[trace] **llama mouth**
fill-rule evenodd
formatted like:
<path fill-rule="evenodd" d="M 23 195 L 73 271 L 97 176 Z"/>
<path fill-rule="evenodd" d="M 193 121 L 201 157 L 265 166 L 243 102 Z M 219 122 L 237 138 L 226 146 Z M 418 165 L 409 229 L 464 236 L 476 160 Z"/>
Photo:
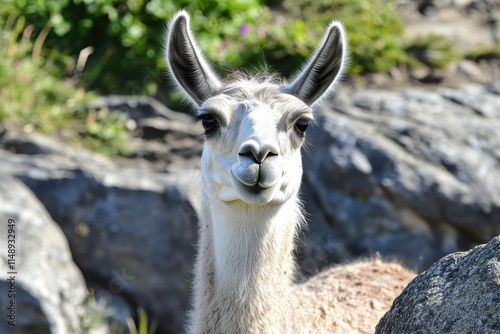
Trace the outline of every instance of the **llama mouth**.
<path fill-rule="evenodd" d="M 240 200 L 249 204 L 257 205 L 266 204 L 273 201 L 276 187 L 269 187 L 265 188 L 257 184 L 252 186 L 248 186 L 236 181 L 235 187 L 237 191 Z"/>
<path fill-rule="evenodd" d="M 282 171 L 278 174 L 276 170 L 271 171 L 267 171 L 257 164 L 255 164 L 258 168 L 232 168 L 232 173 L 233 185 L 241 201 L 251 204 L 266 204 L 273 200 L 275 195 L 276 185 L 279 181 L 279 177 L 275 177 L 275 175 L 282 175 Z"/>
<path fill-rule="evenodd" d="M 247 184 L 242 182 L 236 177 L 235 176 L 235 181 L 237 188 L 238 188 L 245 193 L 252 195 L 260 195 L 269 190 L 273 188 L 272 186 L 276 183 L 274 182 L 272 185 L 268 186 L 263 186 L 261 182 L 258 181 L 254 184 Z"/>
<path fill-rule="evenodd" d="M 269 189 L 269 187 L 266 188 L 261 186 L 258 184 L 251 186 L 245 186 L 245 190 L 249 193 L 255 195 L 259 195 L 263 192 Z"/>
<path fill-rule="evenodd" d="M 262 164 L 257 164 L 255 163 L 248 166 L 242 166 L 242 164 L 234 164 L 231 170 L 232 175 L 244 188 L 253 193 L 259 193 L 266 189 L 273 187 L 279 180 L 283 173 L 281 169 L 275 167 Z"/>

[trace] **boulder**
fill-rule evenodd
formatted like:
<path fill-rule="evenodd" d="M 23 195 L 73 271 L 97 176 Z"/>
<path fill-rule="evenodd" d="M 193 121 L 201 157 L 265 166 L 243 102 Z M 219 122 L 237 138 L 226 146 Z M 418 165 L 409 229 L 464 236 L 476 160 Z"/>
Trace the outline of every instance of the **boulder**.
<path fill-rule="evenodd" d="M 69 333 L 81 333 L 81 318 L 83 314 L 83 302 L 86 295 L 86 287 L 81 273 L 73 262 L 68 243 L 60 228 L 51 218 L 43 206 L 27 187 L 13 177 L 0 174 L 0 292 L 0 308 L 3 316 L 0 322 L 0 333 L 44 333 L 62 334 Z"/>
<path fill-rule="evenodd" d="M 444 88 L 432 91 L 413 88 L 391 91 L 370 90 L 356 91 L 340 89 L 330 103 L 322 107 L 316 115 L 319 125 L 310 130 L 304 157 L 304 173 L 303 192 L 309 219 L 309 231 L 305 236 L 305 246 L 301 247 L 300 263 L 306 274 L 315 272 L 328 263 L 339 262 L 377 252 L 388 258 L 398 258 L 408 266 L 419 271 L 426 269 L 442 256 L 486 242 L 500 233 L 500 98 L 495 84 L 485 85 L 471 85 L 456 89 Z"/>
<path fill-rule="evenodd" d="M 500 333 L 500 236 L 495 238 L 487 244 L 479 246 L 467 252 L 460 252 L 451 254 L 438 261 L 427 270 L 418 276 L 405 288 L 400 296 L 394 301 L 393 305 L 376 327 L 376 333 L 385 334 L 398 333 L 443 333 L 463 334 L 470 333 Z"/>
<path fill-rule="evenodd" d="M 130 143 L 131 151 L 129 158 L 148 160 L 149 164 L 156 163 L 162 168 L 171 168 L 181 170 L 185 168 L 191 169 L 194 161 L 201 155 L 200 139 L 203 132 L 200 127 L 196 127 L 190 116 L 186 114 L 172 111 L 156 100 L 150 97 L 138 96 L 122 96 L 113 95 L 103 97 L 85 106 L 86 109 L 104 109 L 123 112 L 127 118 L 127 125 L 133 137 Z"/>
<path fill-rule="evenodd" d="M 199 184 L 197 171 L 184 168 L 178 172 L 168 171 L 125 162 L 114 162 L 93 153 L 80 150 L 49 140 L 50 144 L 38 139 L 38 135 L 27 135 L 11 130 L 4 134 L 3 143 L 17 142 L 15 153 L 0 150 L 0 175 L 15 175 L 33 191 L 53 218 L 61 227 L 70 245 L 74 260 L 95 292 L 95 296 L 99 301 L 107 304 L 113 318 L 123 320 L 136 315 L 130 311 L 143 306 L 151 320 L 158 323 L 160 333 L 179 333 L 182 326 L 184 314 L 189 302 L 190 281 L 196 236 L 196 229 L 194 208 L 196 196 L 194 190 Z M 31 152 L 36 145 L 38 154 L 23 154 L 22 148 L 29 147 Z M 19 144 L 29 142 L 33 145 Z"/>

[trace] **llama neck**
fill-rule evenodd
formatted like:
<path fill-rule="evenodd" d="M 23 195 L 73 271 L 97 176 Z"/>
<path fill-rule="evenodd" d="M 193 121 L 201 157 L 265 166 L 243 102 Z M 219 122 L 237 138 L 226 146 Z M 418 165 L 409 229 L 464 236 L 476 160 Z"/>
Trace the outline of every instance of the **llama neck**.
<path fill-rule="evenodd" d="M 300 221 L 302 221 L 298 200 L 294 198 L 279 206 L 251 208 L 243 204 L 237 205 L 210 200 L 205 196 L 203 203 L 204 220 L 200 221 L 201 225 L 198 264 L 197 262 L 195 307 L 192 319 L 192 333 L 289 333 L 288 321 L 289 293 L 294 270 L 294 262 L 292 254 L 295 235 Z"/>

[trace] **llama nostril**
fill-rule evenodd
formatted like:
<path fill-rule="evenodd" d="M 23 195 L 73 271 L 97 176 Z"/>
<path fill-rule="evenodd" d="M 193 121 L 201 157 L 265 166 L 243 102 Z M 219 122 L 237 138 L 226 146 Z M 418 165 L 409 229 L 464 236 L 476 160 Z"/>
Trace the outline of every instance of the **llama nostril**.
<path fill-rule="evenodd" d="M 259 164 L 262 162 L 257 151 L 256 153 L 255 151 L 249 150 L 250 151 L 245 151 L 237 153 L 241 156 L 245 156 L 251 159 L 256 163 L 260 163 Z"/>
<path fill-rule="evenodd" d="M 240 149 L 238 154 L 241 156 L 245 156 L 250 158 L 256 162 L 256 163 L 260 164 L 267 158 L 271 156 L 278 156 L 278 150 L 272 145 L 265 144 L 259 146 L 256 142 L 252 140 L 247 142 L 242 145 Z"/>
<path fill-rule="evenodd" d="M 241 156 L 245 156 L 253 160 L 257 163 L 259 163 L 258 158 L 258 147 L 256 143 L 252 142 L 248 142 L 244 144 L 243 144 L 240 149 L 238 154 Z"/>

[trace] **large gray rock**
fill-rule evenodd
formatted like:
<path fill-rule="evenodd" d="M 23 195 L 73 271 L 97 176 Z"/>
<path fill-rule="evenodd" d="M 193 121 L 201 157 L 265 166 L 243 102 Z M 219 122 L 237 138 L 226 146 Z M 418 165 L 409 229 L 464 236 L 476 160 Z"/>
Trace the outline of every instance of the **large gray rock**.
<path fill-rule="evenodd" d="M 144 159 L 151 163 L 157 162 L 159 166 L 177 169 L 192 168 L 193 161 L 201 155 L 200 139 L 203 132 L 200 127 L 195 127 L 191 117 L 185 114 L 172 111 L 153 98 L 138 96 L 112 96 L 103 97 L 96 101 L 88 104 L 85 108 L 92 109 L 105 109 L 123 112 L 128 117 L 127 125 L 133 136 L 130 145 L 131 149 L 130 158 L 139 159 Z"/>
<path fill-rule="evenodd" d="M 86 295 L 86 287 L 81 273 L 73 262 L 67 241 L 58 225 L 53 221 L 45 209 L 28 188 L 15 178 L 0 174 L 0 292 L 0 308 L 2 312 L 2 321 L 0 321 L 0 333 L 14 333 L 20 334 L 43 333 L 64 334 L 81 332 L 80 318 L 83 314 L 83 301 Z"/>
<path fill-rule="evenodd" d="M 342 261 L 379 251 L 383 256 L 400 258 L 406 265 L 422 271 L 444 255 L 469 248 L 479 243 L 484 243 L 500 233 L 500 104 L 500 97 L 496 83 L 484 86 L 473 85 L 457 89 L 442 89 L 430 91 L 415 88 L 398 91 L 355 91 L 340 89 L 335 98 L 317 114 L 319 126 L 309 132 L 309 146 L 304 157 L 304 194 L 310 222 L 300 261 L 304 271 L 315 272 L 325 264 Z"/>
<path fill-rule="evenodd" d="M 429 333 L 456 334 L 479 333 L 500 333 L 500 237 L 496 237 L 486 245 L 479 246 L 468 252 L 460 252 L 449 255 L 440 260 L 423 273 L 415 278 L 395 301 L 391 309 L 381 320 L 377 326 L 376 333 L 383 334 L 398 333 L 410 333 L 419 334 Z"/>
<path fill-rule="evenodd" d="M 97 298 L 116 311 L 111 317 L 121 321 L 134 316 L 134 310 L 140 306 L 146 310 L 150 319 L 158 323 L 160 333 L 178 333 L 183 323 L 183 317 L 189 301 L 190 277 L 194 253 L 193 244 L 196 232 L 194 206 L 195 200 L 195 189 L 198 185 L 197 171 L 184 169 L 179 172 L 160 171 L 123 162 L 116 163 L 92 153 L 74 149 L 32 134 L 28 136 L 9 130 L 3 139 L 3 143 L 18 143 L 14 146 L 16 154 L 0 150 L 0 174 L 15 175 L 31 189 L 44 205 L 52 217 L 61 227 L 69 242 L 74 260 L 96 293 Z M 33 154 L 22 154 L 22 149 L 28 147 Z"/>

